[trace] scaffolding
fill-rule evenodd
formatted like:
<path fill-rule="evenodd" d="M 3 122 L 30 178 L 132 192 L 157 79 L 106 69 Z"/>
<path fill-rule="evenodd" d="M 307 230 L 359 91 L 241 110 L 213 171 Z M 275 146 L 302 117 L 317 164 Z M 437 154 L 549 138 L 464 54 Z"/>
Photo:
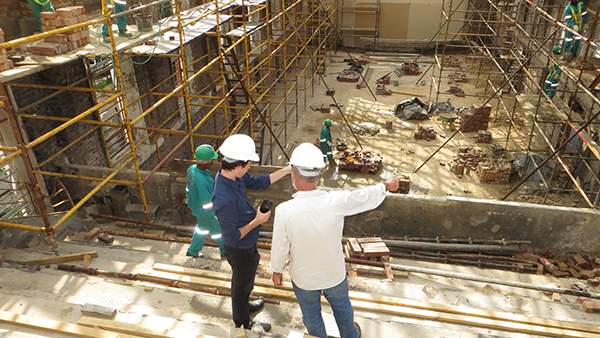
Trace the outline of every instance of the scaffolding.
<path fill-rule="evenodd" d="M 110 42 L 104 43 L 101 35 L 93 36 L 92 44 L 65 55 L 44 58 L 28 69 L 20 67 L 0 74 L 0 109 L 7 115 L 0 123 L 10 127 L 10 142 L 2 137 L 0 164 L 21 170 L 19 175 L 8 171 L 2 178 L 2 198 L 11 195 L 13 208 L 3 213 L 0 226 L 47 233 L 55 253 L 59 253 L 54 231 L 82 207 L 90 203 L 101 190 L 116 186 L 128 186 L 142 204 L 147 221 L 151 221 L 148 182 L 175 157 L 191 158 L 196 145 L 207 143 L 217 148 L 227 136 L 237 133 L 249 134 L 255 141 L 262 164 L 277 164 L 288 158 L 287 132 L 298 124 L 298 111 L 306 107 L 307 96 L 314 93 L 314 77 L 325 72 L 326 54 L 335 45 L 334 26 L 337 1 L 263 0 L 219 0 L 183 10 L 179 1 L 160 0 L 113 15 L 102 0 L 103 17 L 0 44 L 0 50 L 38 41 L 51 36 L 88 28 L 93 31 L 116 17 L 128 15 L 139 21 L 139 13 L 150 12 L 156 17 L 152 29 L 144 28 L 131 40 L 122 38 L 107 24 Z M 83 158 L 80 163 L 67 163 L 105 168 L 103 175 L 82 174 L 64 163 L 76 161 L 77 156 Z M 20 224 L 14 217 L 41 216 L 44 227 Z M 70 196 L 68 186 L 90 186 L 86 193 Z M 52 223 L 49 214 L 61 209 L 57 220 Z M 128 170 L 134 175 L 123 175 Z"/>
<path fill-rule="evenodd" d="M 501 199 L 506 200 L 533 175 L 544 167 L 546 174 L 540 175 L 543 194 L 543 203 L 547 203 L 550 193 L 568 193 L 580 196 L 587 208 L 598 208 L 600 200 L 600 148 L 598 144 L 598 113 L 600 109 L 596 86 L 600 81 L 600 75 L 596 68 L 597 50 L 595 39 L 598 35 L 598 8 L 588 9 L 589 20 L 585 32 L 579 33 L 565 23 L 565 3 L 548 0 L 499 1 L 487 0 L 443 0 L 442 19 L 434 63 L 430 74 L 434 102 L 448 90 L 448 82 L 455 86 L 451 73 L 462 72 L 465 78 L 477 88 L 466 95 L 492 105 L 495 111 L 493 118 L 497 121 L 507 121 L 503 127 L 503 146 L 506 152 L 524 152 L 535 168 Z M 574 62 L 561 62 L 561 55 L 552 51 L 553 47 L 562 45 L 566 31 L 572 33 L 576 41 L 580 41 L 579 56 Z M 552 65 L 563 71 L 554 96 L 544 85 Z M 460 22 L 463 27 L 457 32 L 450 32 L 448 28 L 452 22 Z M 468 1 L 467 7 L 462 10 L 461 3 Z M 445 145 L 458 133 L 460 129 L 443 144 Z"/>

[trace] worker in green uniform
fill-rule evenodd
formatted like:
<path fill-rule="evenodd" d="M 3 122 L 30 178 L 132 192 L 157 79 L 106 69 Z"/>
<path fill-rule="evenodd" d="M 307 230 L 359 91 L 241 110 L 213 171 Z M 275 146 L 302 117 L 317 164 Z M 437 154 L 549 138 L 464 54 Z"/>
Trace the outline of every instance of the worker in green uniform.
<path fill-rule="evenodd" d="M 212 146 L 206 144 L 197 147 L 194 157 L 198 163 L 189 167 L 187 171 L 187 179 L 186 194 L 188 202 L 188 206 L 197 220 L 197 224 L 193 236 L 191 244 L 186 253 L 186 256 L 190 256 L 195 258 L 202 257 L 201 251 L 208 233 L 211 237 L 218 245 L 221 253 L 221 258 L 224 258 L 224 253 L 221 235 L 221 229 L 212 207 L 212 197 L 214 186 L 214 179 L 209 169 L 214 161 L 218 156 Z"/>
<path fill-rule="evenodd" d="M 333 123 L 330 119 L 327 119 L 324 124 L 324 126 L 321 132 L 321 136 L 319 142 L 321 151 L 325 160 L 326 158 L 329 162 L 329 164 L 336 164 L 333 158 L 332 153 L 332 138 L 330 128 Z"/>
<path fill-rule="evenodd" d="M 584 34 L 585 26 L 588 21 L 588 11 L 587 11 L 584 3 L 578 0 L 570 0 L 569 4 L 565 8 L 565 13 L 564 18 L 568 27 L 580 34 Z M 567 30 L 565 34 L 564 53 L 563 60 L 569 61 L 577 56 L 580 42 L 582 37 L 578 35 L 577 36 L 571 32 Z"/>
<path fill-rule="evenodd" d="M 109 8 L 113 7 L 115 8 L 110 10 L 112 15 L 113 13 L 117 14 L 127 10 L 126 0 L 108 0 L 107 4 Z M 118 28 L 119 35 L 130 38 L 134 34 L 127 32 L 126 16 L 121 16 L 116 19 Z M 110 39 L 108 31 L 107 25 L 105 22 L 102 27 L 102 32 L 101 32 L 104 42 L 110 42 Z"/>
<path fill-rule="evenodd" d="M 553 98 L 559 84 L 559 80 L 562 73 L 560 66 L 553 61 L 549 68 L 547 77 L 546 77 L 543 89 L 546 94 L 551 98 Z M 560 46 L 556 46 L 551 50 L 555 54 L 560 54 Z"/>
<path fill-rule="evenodd" d="M 41 13 L 42 12 L 55 12 L 55 10 L 50 0 L 28 0 L 28 3 L 39 25 L 40 30 L 42 30 Z"/>

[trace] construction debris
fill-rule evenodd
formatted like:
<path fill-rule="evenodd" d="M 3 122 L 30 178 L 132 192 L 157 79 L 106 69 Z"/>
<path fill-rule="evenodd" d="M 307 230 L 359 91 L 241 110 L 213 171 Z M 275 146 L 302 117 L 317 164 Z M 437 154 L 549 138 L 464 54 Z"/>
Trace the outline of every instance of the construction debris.
<path fill-rule="evenodd" d="M 391 79 L 389 75 L 392 73 L 387 73 L 387 74 L 383 76 L 376 79 L 376 84 L 389 84 Z"/>
<path fill-rule="evenodd" d="M 457 83 L 461 82 L 464 83 L 468 82 L 467 79 L 466 74 L 457 72 L 452 73 L 448 74 L 449 79 L 450 77 L 450 81 L 447 82 L 449 83 Z"/>
<path fill-rule="evenodd" d="M 374 154 L 370 151 L 367 150 L 362 152 L 357 151 L 351 152 L 346 149 L 343 154 L 339 161 L 338 168 L 341 170 L 358 171 L 361 173 L 365 173 L 376 174 L 379 169 L 382 165 L 383 157 L 379 154 Z"/>
<path fill-rule="evenodd" d="M 415 60 L 408 62 L 404 62 L 402 67 L 401 70 L 407 75 L 417 75 L 421 74 L 421 71 L 419 70 L 419 66 L 416 60 Z"/>
<path fill-rule="evenodd" d="M 391 89 L 387 89 L 385 88 L 385 84 L 377 84 L 376 89 L 376 94 L 379 95 L 390 95 L 392 94 L 392 90 Z"/>
<path fill-rule="evenodd" d="M 460 67 L 460 62 L 458 58 L 457 57 L 449 56 L 444 56 L 442 60 L 442 67 Z"/>
<path fill-rule="evenodd" d="M 482 106 L 477 104 L 473 104 L 470 111 L 465 110 L 463 111 L 459 111 L 461 130 L 464 132 L 470 132 L 483 130 L 487 130 L 490 118 L 491 111 L 492 107 L 488 104 L 482 108 Z"/>
<path fill-rule="evenodd" d="M 463 89 L 460 88 L 455 86 L 451 86 L 449 90 L 446 92 L 453 94 L 458 97 L 463 97 L 466 95 L 463 90 Z"/>
<path fill-rule="evenodd" d="M 360 74 L 356 71 L 351 71 L 345 70 L 337 76 L 337 80 L 341 82 L 358 82 L 360 78 Z"/>
<path fill-rule="evenodd" d="M 492 143 L 492 131 L 480 130 L 479 129 L 477 139 L 477 143 Z"/>
<path fill-rule="evenodd" d="M 420 124 L 418 124 L 418 128 L 416 133 L 414 134 L 414 138 L 417 139 L 423 139 L 428 141 L 436 139 L 436 134 L 437 132 L 432 128 L 434 127 L 424 127 Z"/>

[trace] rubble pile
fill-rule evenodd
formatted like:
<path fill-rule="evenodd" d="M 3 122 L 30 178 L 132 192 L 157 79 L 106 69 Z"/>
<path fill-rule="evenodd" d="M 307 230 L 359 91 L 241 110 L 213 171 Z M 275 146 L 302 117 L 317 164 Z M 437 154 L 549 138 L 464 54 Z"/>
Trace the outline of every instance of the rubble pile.
<path fill-rule="evenodd" d="M 89 36 L 89 27 L 72 30 L 63 34 L 58 34 L 45 38 L 43 43 L 39 43 L 29 46 L 28 50 L 33 54 L 49 56 L 54 55 L 59 55 L 87 45 L 90 41 Z M 44 32 L 53 30 L 59 28 L 70 26 L 87 21 L 87 17 L 83 6 L 68 6 L 56 10 L 56 12 L 41 12 L 42 29 Z"/>
<path fill-rule="evenodd" d="M 600 273 L 600 258 L 589 255 L 585 257 L 579 253 L 574 253 L 565 257 L 560 257 L 547 248 L 543 250 L 541 255 L 535 254 L 532 248 L 527 248 L 524 253 L 515 255 L 515 258 L 531 262 L 534 266 L 537 265 L 538 270 L 538 274 L 549 273 L 555 277 L 562 278 L 560 277 L 586 279 L 589 286 L 598 286 L 600 283 L 599 279 Z M 575 283 L 572 287 L 581 290 L 585 289 L 581 286 L 577 287 Z"/>
<path fill-rule="evenodd" d="M 459 147 L 457 151 L 456 157 L 450 162 L 447 165 L 451 171 L 458 175 L 468 174 L 470 170 L 476 170 L 479 163 L 486 159 L 486 155 L 480 148 L 464 147 Z"/>
<path fill-rule="evenodd" d="M 480 182 L 480 183 L 495 184 L 493 183 L 500 184 L 508 183 L 510 176 L 512 172 L 511 164 L 509 160 L 487 160 L 480 163 L 475 170 Z"/>
<path fill-rule="evenodd" d="M 481 130 L 479 130 L 478 133 L 477 139 L 477 143 L 492 143 L 492 135 L 493 135 L 491 131 Z"/>
<path fill-rule="evenodd" d="M 477 104 L 473 104 L 470 111 L 459 111 L 461 130 L 464 132 L 470 132 L 483 130 L 487 130 L 490 118 L 491 110 L 492 109 L 491 105 L 487 104 L 483 107 Z"/>
<path fill-rule="evenodd" d="M 358 171 L 364 173 L 376 174 L 379 169 L 382 165 L 383 157 L 379 154 L 374 154 L 370 151 L 367 150 L 362 152 L 356 151 L 351 152 L 346 149 L 343 154 L 339 161 L 338 168 L 341 170 Z"/>
<path fill-rule="evenodd" d="M 434 129 L 433 127 L 427 126 L 429 127 L 424 127 L 419 124 L 418 125 L 417 131 L 414 135 L 414 139 L 423 139 L 428 141 L 436 139 L 436 135 L 437 133 Z"/>
<path fill-rule="evenodd" d="M 460 62 L 458 58 L 456 57 L 451 56 L 447 56 L 442 58 L 442 67 L 460 67 Z"/>

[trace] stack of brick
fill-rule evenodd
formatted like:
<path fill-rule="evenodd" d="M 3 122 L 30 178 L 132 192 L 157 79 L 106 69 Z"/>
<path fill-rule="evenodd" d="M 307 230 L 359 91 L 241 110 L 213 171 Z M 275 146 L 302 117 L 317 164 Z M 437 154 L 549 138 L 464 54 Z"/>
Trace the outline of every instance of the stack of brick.
<path fill-rule="evenodd" d="M 42 55 L 57 55 L 65 53 L 87 45 L 89 42 L 89 27 L 74 29 L 64 34 L 59 34 L 46 38 L 44 43 L 39 43 L 28 48 L 33 54 Z M 68 6 L 56 10 L 56 12 L 41 12 L 42 31 L 48 31 L 64 27 L 70 26 L 87 21 L 87 17 L 83 6 Z"/>
<path fill-rule="evenodd" d="M 477 104 L 473 104 L 471 110 L 472 111 L 465 111 L 459 114 L 460 118 L 461 130 L 464 132 L 470 132 L 483 130 L 487 130 L 490 118 L 491 110 L 492 109 L 491 105 L 487 104 L 483 107 Z"/>
<path fill-rule="evenodd" d="M 548 249 L 544 249 L 541 255 L 533 255 L 539 260 L 541 265 L 545 261 L 544 267 L 546 272 L 551 274 L 555 277 L 561 278 L 561 277 L 586 279 L 590 286 L 596 286 L 600 285 L 599 276 L 600 278 L 600 258 L 589 256 L 585 259 L 580 253 L 575 253 L 568 257 L 560 257 L 558 256 Z M 521 258 L 526 255 L 516 255 L 515 258 Z"/>
<path fill-rule="evenodd" d="M 1 49 L 3 50 L 0 50 L 0 72 L 13 68 L 13 64 L 11 59 L 10 61 L 7 56 L 7 52 L 5 49 Z M 0 43 L 4 43 L 4 32 L 0 27 Z"/>
<path fill-rule="evenodd" d="M 492 143 L 492 131 L 480 130 L 479 129 L 477 139 L 477 143 Z"/>
<path fill-rule="evenodd" d="M 480 183 L 485 183 L 490 184 L 497 183 L 504 184 L 509 182 L 509 179 L 512 172 L 510 161 L 502 160 L 495 160 L 491 161 L 486 161 L 481 163 L 477 166 L 476 173 L 479 179 Z"/>
<path fill-rule="evenodd" d="M 424 127 L 419 124 L 418 127 L 417 131 L 414 135 L 415 140 L 416 139 L 423 139 L 428 141 L 436 139 L 436 132 L 433 127 Z"/>
<path fill-rule="evenodd" d="M 470 170 L 475 170 L 481 161 L 485 160 L 487 155 L 479 148 L 463 147 L 459 147 L 457 151 L 457 155 L 452 161 L 447 164 L 449 168 L 453 172 L 458 175 L 468 174 Z"/>

